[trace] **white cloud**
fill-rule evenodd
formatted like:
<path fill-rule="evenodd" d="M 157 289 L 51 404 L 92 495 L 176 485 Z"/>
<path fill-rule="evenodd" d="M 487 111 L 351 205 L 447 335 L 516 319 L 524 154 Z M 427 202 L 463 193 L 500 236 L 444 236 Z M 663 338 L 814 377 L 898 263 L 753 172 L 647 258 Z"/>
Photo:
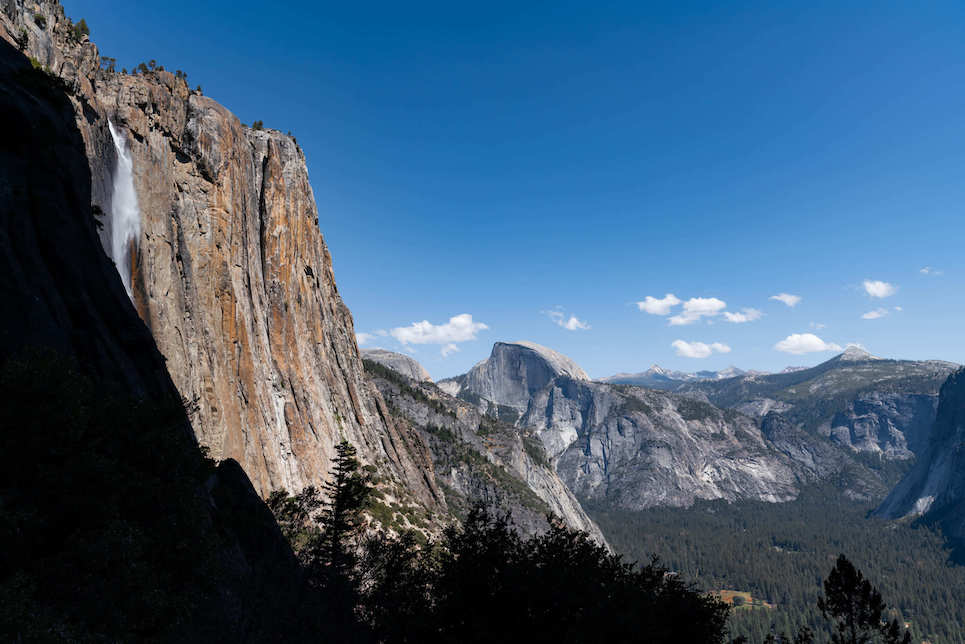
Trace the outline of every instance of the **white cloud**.
<path fill-rule="evenodd" d="M 775 350 L 797 355 L 814 352 L 842 350 L 840 346 L 834 343 L 826 342 L 814 334 L 808 333 L 801 334 L 792 334 L 783 340 L 774 345 Z"/>
<path fill-rule="evenodd" d="M 733 323 L 743 323 L 753 321 L 759 319 L 762 315 L 761 311 L 751 308 L 743 308 L 740 313 L 724 312 L 723 314 L 726 320 Z"/>
<path fill-rule="evenodd" d="M 673 342 L 671 346 L 675 349 L 678 356 L 693 358 L 705 358 L 709 356 L 713 353 L 728 353 L 732 350 L 729 346 L 718 342 L 707 344 L 700 342 L 688 342 L 678 339 Z"/>
<path fill-rule="evenodd" d="M 811 329 L 819 330 L 825 328 L 827 325 L 823 323 L 812 322 L 811 321 L 809 325 Z"/>
<path fill-rule="evenodd" d="M 450 318 L 446 324 L 434 325 L 426 320 L 414 323 L 408 326 L 394 328 L 389 331 L 390 335 L 404 345 L 413 344 L 434 344 L 447 345 L 476 339 L 478 332 L 489 328 L 486 324 L 479 322 L 473 322 L 472 314 L 461 314 Z"/>
<path fill-rule="evenodd" d="M 863 285 L 865 290 L 870 297 L 883 298 L 888 297 L 894 294 L 899 289 L 895 285 L 879 280 L 864 280 Z"/>
<path fill-rule="evenodd" d="M 663 298 L 659 299 L 651 296 L 647 296 L 644 301 L 637 302 L 638 310 L 651 314 L 665 316 L 669 314 L 672 308 L 682 303 L 673 293 L 667 293 Z"/>
<path fill-rule="evenodd" d="M 453 343 L 449 343 L 441 348 L 441 354 L 444 358 L 453 353 L 460 351 L 459 347 Z"/>
<path fill-rule="evenodd" d="M 543 311 L 551 320 L 559 326 L 569 331 L 582 330 L 587 330 L 592 327 L 586 322 L 581 320 L 571 313 L 568 318 L 562 310 L 556 309 L 557 310 Z"/>
<path fill-rule="evenodd" d="M 925 266 L 918 271 L 922 274 L 925 275 L 939 276 L 943 274 L 943 271 L 929 266 Z"/>
<path fill-rule="evenodd" d="M 683 303 L 683 311 L 669 319 L 670 325 L 686 325 L 695 322 L 704 316 L 711 317 L 720 314 L 726 307 L 726 303 L 718 298 L 691 298 Z"/>
<path fill-rule="evenodd" d="M 782 292 L 776 295 L 770 296 L 768 299 L 782 302 L 789 307 L 794 307 L 802 300 L 801 296 L 785 293 Z"/>
<path fill-rule="evenodd" d="M 865 313 L 860 317 L 867 320 L 877 319 L 888 315 L 888 310 L 884 308 L 878 308 L 876 309 Z"/>
<path fill-rule="evenodd" d="M 356 341 L 359 346 L 366 344 L 372 341 L 377 337 L 384 337 L 388 335 L 388 332 L 383 329 L 380 329 L 370 333 L 364 332 L 356 333 Z"/>

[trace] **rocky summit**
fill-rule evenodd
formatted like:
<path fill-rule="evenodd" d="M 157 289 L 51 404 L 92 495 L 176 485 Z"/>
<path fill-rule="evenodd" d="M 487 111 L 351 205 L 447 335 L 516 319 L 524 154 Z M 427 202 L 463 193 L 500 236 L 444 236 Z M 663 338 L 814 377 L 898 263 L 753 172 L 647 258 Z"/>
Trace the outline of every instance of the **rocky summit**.
<path fill-rule="evenodd" d="M 440 388 L 454 395 L 472 396 L 496 408 L 505 407 L 510 415 L 521 414 L 526 410 L 530 398 L 557 377 L 564 376 L 588 382 L 589 377 L 573 360 L 553 350 L 531 342 L 519 342 L 509 343 L 499 342 L 494 345 L 490 357 L 474 366 L 468 373 L 453 379 L 439 381 Z"/>
<path fill-rule="evenodd" d="M 408 378 L 421 382 L 431 382 L 432 378 L 419 362 L 409 356 L 402 354 L 382 349 L 374 348 L 369 349 L 362 349 L 361 352 L 363 359 L 374 361 Z"/>
<path fill-rule="evenodd" d="M 753 420 L 683 397 L 631 387 L 590 382 L 584 371 L 569 358 L 529 343 L 495 343 L 491 356 L 465 375 L 439 383 L 463 399 L 475 403 L 482 411 L 535 431 L 561 478 L 580 497 L 606 500 L 621 507 L 636 509 L 660 505 L 689 505 L 697 498 L 716 499 L 756 498 L 772 501 L 788 500 L 796 495 L 796 475 L 782 455 L 769 450 Z"/>

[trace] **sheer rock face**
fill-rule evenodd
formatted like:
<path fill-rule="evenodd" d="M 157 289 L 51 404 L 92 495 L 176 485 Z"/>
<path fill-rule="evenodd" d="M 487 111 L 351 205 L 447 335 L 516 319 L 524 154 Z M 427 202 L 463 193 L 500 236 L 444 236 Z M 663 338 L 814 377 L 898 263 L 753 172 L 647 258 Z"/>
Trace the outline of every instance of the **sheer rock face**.
<path fill-rule="evenodd" d="M 413 378 L 397 370 L 394 377 L 389 373 L 373 373 L 373 380 L 400 423 L 408 423 L 422 435 L 432 454 L 438 480 L 442 483 L 447 506 L 458 515 L 476 500 L 510 511 L 516 525 L 526 533 L 537 533 L 546 529 L 545 513 L 550 512 L 561 517 L 570 527 L 584 531 L 600 542 L 604 542 L 602 534 L 547 459 L 538 437 L 526 428 L 521 429 L 484 415 L 473 405 L 449 395 L 432 383 Z"/>
<path fill-rule="evenodd" d="M 53 349 L 62 358 L 73 360 L 103 395 L 177 403 L 178 393 L 149 331 L 136 314 L 113 264 L 101 249 L 91 205 L 91 178 L 87 155 L 89 148 L 75 119 L 76 100 L 42 71 L 33 69 L 15 44 L 21 28 L 9 16 L 10 3 L 0 4 L 0 111 L 3 116 L 3 144 L 0 148 L 0 271 L 0 294 L 7 314 L 0 316 L 0 362 L 40 348 Z M 223 546 L 209 559 L 218 578 L 217 589 L 205 589 L 203 610 L 179 616 L 179 623 L 159 625 L 152 635 L 157 641 L 205 641 L 213 631 L 224 641 L 264 641 L 265 632 L 283 638 L 295 619 L 293 609 L 301 599 L 298 563 L 270 513 L 236 463 L 226 459 L 185 504 L 198 510 L 191 518 Z M 126 538 L 110 541 L 117 561 L 138 561 L 142 553 L 128 551 Z M 2 491 L 15 509 L 36 490 L 17 488 L 15 483 Z M 46 579 L 28 577 L 26 585 L 40 584 L 36 593 L 56 606 L 65 599 L 45 596 Z M 118 641 L 131 638 L 131 633 L 98 632 L 89 636 Z M 69 638 L 80 623 L 64 614 L 62 637 Z M 184 415 L 170 430 L 189 437 L 190 424 Z M 47 604 L 37 607 L 38 616 L 50 611 Z M 107 544 L 92 536 L 94 548 Z M 63 450 L 63 445 L 50 444 L 51 451 Z M 60 15 L 51 6 L 43 5 L 54 16 Z M 77 481 L 78 485 L 96 485 L 90 481 Z M 190 440 L 183 447 L 197 450 Z"/>
<path fill-rule="evenodd" d="M 883 444 L 899 455 L 914 447 L 925 433 L 919 420 L 930 417 L 930 397 L 926 394 L 915 396 L 872 392 L 855 395 L 833 419 L 837 435 L 806 428 L 792 418 L 770 412 L 762 421 L 738 411 L 714 406 L 702 389 L 683 395 L 622 384 L 595 382 L 568 374 L 583 372 L 568 359 L 542 360 L 541 355 L 516 344 L 496 343 L 491 356 L 467 374 L 438 383 L 490 415 L 510 420 L 519 428 L 537 432 L 561 479 L 579 498 L 631 510 L 660 506 L 689 506 L 697 499 L 753 500 L 781 502 L 795 499 L 802 485 L 833 478 L 846 496 L 864 499 L 880 498 L 888 490 L 881 474 L 861 465 L 851 451 Z M 785 411 L 791 407 L 775 399 L 769 407 Z M 848 449 L 841 449 L 845 437 L 849 440 Z M 887 368 L 889 361 L 876 361 Z"/>
<path fill-rule="evenodd" d="M 464 376 L 439 385 L 454 395 L 462 391 L 466 391 L 494 404 L 511 408 L 520 413 L 525 412 L 530 398 L 555 378 L 562 375 L 581 380 L 589 380 L 587 374 L 571 359 L 551 349 L 529 342 L 502 343 L 498 341 L 493 347 L 490 357 L 476 365 Z"/>
<path fill-rule="evenodd" d="M 935 417 L 938 391 L 944 381 L 959 366 L 949 362 L 896 360 L 878 358 L 857 347 L 851 346 L 843 353 L 814 367 L 775 374 L 745 376 L 720 380 L 685 383 L 671 390 L 761 419 L 771 411 L 778 411 L 795 423 L 827 438 L 850 453 L 865 452 L 881 455 L 891 460 L 911 460 L 927 443 L 927 436 Z"/>
<path fill-rule="evenodd" d="M 936 414 L 938 399 L 937 394 L 908 394 L 869 392 L 847 403 L 845 409 L 836 413 L 830 421 L 819 428 L 820 433 L 828 436 L 834 441 L 855 451 L 880 453 L 890 459 L 909 459 L 925 448 L 931 425 Z"/>
<path fill-rule="evenodd" d="M 799 474 L 791 462 L 768 445 L 755 423 L 749 418 L 702 403 L 657 391 L 592 383 L 560 376 L 533 397 L 528 410 L 519 423 L 537 429 L 561 477 L 578 496 L 633 511 L 656 506 L 688 506 L 698 499 L 753 499 L 771 502 L 790 501 L 798 495 Z"/>
<path fill-rule="evenodd" d="M 361 353 L 364 359 L 372 360 L 407 377 L 420 382 L 431 382 L 432 380 L 429 374 L 419 362 L 406 355 L 382 349 L 373 348 L 371 349 L 362 349 Z"/>
<path fill-rule="evenodd" d="M 360 457 L 390 479 L 401 481 L 422 504 L 434 507 L 436 496 L 428 453 L 415 436 L 402 433 L 391 423 L 380 395 L 365 378 L 349 311 L 338 294 L 302 152 L 292 138 L 277 131 L 251 131 L 226 109 L 165 70 L 133 75 L 101 71 L 98 49 L 85 38 L 76 43 L 61 7 L 53 1 L 6 0 L 5 27 L 10 42 L 25 28 L 29 38 L 26 52 L 67 82 L 90 165 L 92 203 L 110 214 L 116 153 L 108 128 L 108 118 L 125 134 L 133 160 L 134 182 L 141 212 L 141 232 L 130 269 L 137 311 L 151 330 L 180 395 L 199 404 L 192 423 L 198 439 L 218 459 L 231 457 L 241 463 L 260 495 L 281 487 L 293 490 L 323 481 L 336 444 L 344 436 L 360 450 Z M 37 26 L 34 13 L 45 15 L 45 27 Z M 109 217 L 101 241 L 110 239 Z"/>
<path fill-rule="evenodd" d="M 911 471 L 876 510 L 879 515 L 890 518 L 924 515 L 926 521 L 940 524 L 945 534 L 958 544 L 960 556 L 965 548 L 965 446 L 965 370 L 960 370 L 949 377 L 941 389 L 937 415 L 928 445 Z"/>
<path fill-rule="evenodd" d="M 769 446 L 751 418 L 673 394 L 628 386 L 590 382 L 584 371 L 570 359 L 537 345 L 496 343 L 490 357 L 465 375 L 441 383 L 484 412 L 500 418 L 510 418 L 520 430 L 536 431 L 561 480 L 579 497 L 626 509 L 640 509 L 656 506 L 689 506 L 697 499 L 756 499 L 777 502 L 796 498 L 800 474 L 788 457 Z"/>

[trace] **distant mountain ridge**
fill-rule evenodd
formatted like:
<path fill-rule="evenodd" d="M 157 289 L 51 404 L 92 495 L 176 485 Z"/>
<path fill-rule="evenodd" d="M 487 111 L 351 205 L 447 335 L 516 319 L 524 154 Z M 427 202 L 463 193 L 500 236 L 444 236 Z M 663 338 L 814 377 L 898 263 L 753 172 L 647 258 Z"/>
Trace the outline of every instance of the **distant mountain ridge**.
<path fill-rule="evenodd" d="M 672 387 L 682 382 L 689 382 L 701 380 L 719 380 L 748 375 L 762 375 L 767 372 L 755 371 L 746 371 L 733 366 L 717 371 L 703 370 L 695 372 L 688 372 L 666 369 L 654 363 L 647 371 L 636 373 L 620 373 L 607 377 L 599 379 L 599 382 L 614 384 L 626 384 L 654 388 L 663 388 Z"/>
<path fill-rule="evenodd" d="M 715 381 L 706 380 L 682 383 L 670 390 L 723 407 L 734 409 L 760 419 L 772 410 L 781 413 L 793 422 L 856 451 L 880 453 L 891 459 L 909 459 L 921 447 L 935 417 L 939 389 L 947 377 L 958 368 L 957 364 L 937 360 L 917 361 L 879 358 L 856 346 L 850 346 L 846 351 L 814 367 L 773 374 L 749 375 Z"/>
<path fill-rule="evenodd" d="M 933 420 L 940 382 L 955 367 L 951 363 L 882 360 L 855 346 L 815 367 L 770 374 L 737 370 L 688 374 L 653 367 L 644 374 L 655 386 L 596 381 L 570 375 L 584 373 L 572 361 L 531 343 L 495 343 L 491 356 L 477 364 L 469 373 L 439 382 L 440 388 L 517 427 L 535 429 L 561 477 L 580 498 L 600 499 L 628 510 L 661 505 L 688 505 L 697 499 L 754 499 L 777 502 L 794 498 L 801 485 L 834 477 L 842 492 L 853 498 L 882 499 L 900 474 L 900 466 L 884 467 L 858 458 L 862 452 L 878 453 L 899 463 L 922 448 Z"/>
<path fill-rule="evenodd" d="M 602 534 L 552 467 L 538 438 L 527 428 L 519 428 L 483 413 L 474 405 L 449 395 L 430 381 L 410 376 L 408 372 L 425 372 L 413 358 L 383 350 L 362 352 L 369 377 L 382 394 L 397 425 L 409 425 L 429 449 L 445 507 L 453 516 L 462 517 L 471 503 L 481 501 L 510 511 L 516 524 L 526 532 L 540 532 L 546 528 L 545 513 L 551 512 L 561 517 L 570 527 L 586 531 L 599 541 L 604 541 Z"/>

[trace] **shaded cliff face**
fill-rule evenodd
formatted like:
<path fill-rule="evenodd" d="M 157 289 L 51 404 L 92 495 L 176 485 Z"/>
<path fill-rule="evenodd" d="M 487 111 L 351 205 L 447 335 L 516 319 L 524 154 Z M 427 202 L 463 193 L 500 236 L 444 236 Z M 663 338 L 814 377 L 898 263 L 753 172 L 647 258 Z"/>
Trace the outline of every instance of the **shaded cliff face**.
<path fill-rule="evenodd" d="M 537 435 L 526 428 L 521 429 L 481 413 L 475 406 L 447 394 L 432 383 L 414 379 L 379 362 L 367 361 L 366 367 L 398 422 L 409 424 L 419 433 L 431 452 L 436 473 L 448 510 L 461 517 L 472 503 L 481 502 L 507 510 L 524 533 L 541 532 L 547 528 L 546 513 L 559 515 L 570 527 L 588 532 L 594 539 L 603 542 L 602 534 L 554 470 Z"/>
<path fill-rule="evenodd" d="M 888 459 L 910 459 L 925 448 L 932 423 L 936 415 L 939 395 L 928 393 L 888 393 L 870 392 L 861 395 L 846 404 L 844 409 L 835 413 L 831 420 L 819 427 L 819 431 L 838 444 L 859 452 L 880 453 Z"/>
<path fill-rule="evenodd" d="M 925 521 L 941 525 L 944 533 L 958 544 L 960 559 L 965 548 L 965 370 L 960 370 L 948 378 L 941 389 L 937 417 L 931 432 L 929 443 L 912 470 L 891 493 L 876 512 L 881 516 L 892 518 L 923 515 Z"/>
<path fill-rule="evenodd" d="M 0 191 L 0 293 L 8 314 L 0 316 L 0 502 L 3 511 L 3 553 L 0 557 L 0 592 L 5 598 L 0 617 L 0 639 L 7 641 L 252 641 L 288 634 L 300 597 L 297 562 L 269 512 L 237 464 L 229 460 L 215 468 L 203 460 L 162 357 L 127 296 L 117 272 L 99 243 L 91 199 L 91 178 L 84 139 L 76 124 L 73 88 L 31 64 L 9 41 L 9 15 L 0 18 Z"/>
<path fill-rule="evenodd" d="M 352 319 L 335 286 L 331 258 L 318 227 L 318 215 L 302 152 L 292 138 L 275 131 L 252 131 L 216 102 L 188 89 L 184 81 L 165 71 L 129 76 L 98 70 L 99 54 L 92 42 L 74 42 L 60 6 L 52 2 L 40 2 L 38 12 L 46 17 L 44 27 L 36 25 L 34 4 L 11 0 L 14 9 L 5 15 L 8 38 L 28 30 L 27 52 L 73 88 L 72 103 L 91 169 L 91 203 L 110 214 L 116 155 L 108 127 L 109 119 L 128 141 L 142 224 L 132 266 L 118 269 L 131 272 L 134 304 L 151 331 L 180 394 L 198 405 L 192 422 L 197 438 L 217 458 L 233 458 L 240 462 L 262 496 L 279 487 L 295 490 L 325 479 L 336 442 L 344 437 L 358 447 L 361 458 L 389 479 L 403 483 L 417 502 L 432 507 L 437 497 L 428 456 L 415 436 L 402 434 L 391 422 L 379 393 L 366 381 L 355 340 Z M 110 238 L 110 220 L 101 239 Z"/>
<path fill-rule="evenodd" d="M 4 276 L 0 286 L 6 312 L 0 332 L 0 360 L 27 346 L 42 345 L 76 358 L 90 373 L 136 395 L 158 398 L 176 395 L 155 344 L 136 316 L 110 261 L 100 252 L 91 202 L 90 174 L 84 153 L 84 141 L 74 122 L 74 109 L 63 83 L 31 65 L 6 39 L 3 43 L 3 117 L 2 121 L 4 144 L 0 150 L 0 214 L 3 230 L 0 239 L 0 263 Z"/>

